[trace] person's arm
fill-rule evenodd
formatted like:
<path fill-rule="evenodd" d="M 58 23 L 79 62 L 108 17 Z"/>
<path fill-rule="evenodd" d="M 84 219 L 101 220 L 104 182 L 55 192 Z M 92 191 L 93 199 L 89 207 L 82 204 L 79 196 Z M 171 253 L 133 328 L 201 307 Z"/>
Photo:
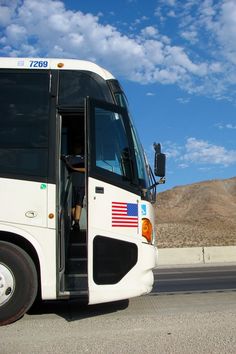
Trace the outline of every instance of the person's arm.
<path fill-rule="evenodd" d="M 69 155 L 65 156 L 64 155 L 63 159 L 65 162 L 69 170 L 71 170 L 79 172 L 85 172 L 84 162 L 82 158 L 77 156 Z"/>
<path fill-rule="evenodd" d="M 73 170 L 79 172 L 85 172 L 85 167 L 72 167 Z"/>

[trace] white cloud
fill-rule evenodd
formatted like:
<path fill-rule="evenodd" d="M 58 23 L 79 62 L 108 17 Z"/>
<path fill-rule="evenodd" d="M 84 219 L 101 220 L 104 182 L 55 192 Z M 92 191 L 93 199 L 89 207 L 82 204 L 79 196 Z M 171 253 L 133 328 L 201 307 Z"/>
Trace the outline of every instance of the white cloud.
<path fill-rule="evenodd" d="M 153 37 L 153 38 L 157 37 L 158 31 L 155 27 L 151 26 L 149 26 L 145 27 L 145 28 L 141 30 L 141 35 L 144 37 Z"/>
<path fill-rule="evenodd" d="M 208 68 L 207 64 L 203 63 L 198 63 L 200 64 L 193 63 L 185 52 L 183 48 L 175 46 L 174 46 L 167 47 L 167 55 L 166 60 L 169 64 L 174 66 L 176 65 L 187 70 L 188 72 L 201 76 L 206 74 Z"/>
<path fill-rule="evenodd" d="M 23 41 L 26 39 L 27 35 L 27 34 L 26 30 L 24 26 L 22 26 L 15 24 L 11 24 L 7 26 L 6 31 L 6 35 L 9 44 L 13 44 L 16 42 Z"/>
<path fill-rule="evenodd" d="M 175 18 L 176 16 L 175 12 L 172 10 L 170 10 L 167 14 L 168 18 L 169 17 Z"/>
<path fill-rule="evenodd" d="M 236 129 L 236 125 L 230 124 L 226 124 L 226 128 L 229 129 L 234 129 L 232 130 Z"/>
<path fill-rule="evenodd" d="M 236 100 L 235 90 L 234 87 L 236 83 L 236 72 L 235 68 L 236 62 L 236 0 L 203 0 L 199 2 L 198 0 L 186 0 L 184 1 L 175 1 L 167 6 L 169 2 L 163 1 L 158 4 L 157 13 L 162 19 L 162 23 L 164 23 L 169 10 L 174 11 L 175 15 L 175 21 L 172 26 L 176 26 L 177 37 L 179 34 L 179 39 L 185 40 L 184 45 L 184 52 L 193 64 L 197 65 L 196 72 L 192 71 L 193 75 L 185 77 L 184 86 L 179 83 L 181 87 L 190 93 L 203 94 L 219 99 Z M 198 55 L 202 58 L 204 57 L 209 59 L 200 62 L 196 59 Z M 191 48 L 191 58 L 190 55 L 186 48 Z"/>
<path fill-rule="evenodd" d="M 216 23 L 216 33 L 217 33 L 220 44 L 223 46 L 224 50 L 224 54 L 231 60 L 233 64 L 236 64 L 236 43 L 235 39 L 236 35 L 236 2 L 233 0 L 225 0 L 222 5 L 220 18 L 218 23 Z"/>
<path fill-rule="evenodd" d="M 183 84 L 185 80 L 191 80 L 192 75 L 199 78 L 206 73 L 209 64 L 202 62 L 193 62 L 183 48 L 171 45 L 171 41 L 168 37 L 160 35 L 156 27 L 150 26 L 144 28 L 135 36 L 130 37 L 119 32 L 114 26 L 101 24 L 99 16 L 95 16 L 91 14 L 85 14 L 79 11 L 66 10 L 63 1 L 41 0 L 39 5 L 38 0 L 26 0 L 20 1 L 14 0 L 10 6 L 6 0 L 4 4 L 5 20 L 2 20 L 2 37 L 1 41 L 3 45 L 0 53 L 6 56 L 28 56 L 33 55 L 53 57 L 77 57 L 83 59 L 95 58 L 98 63 L 105 66 L 115 73 L 132 80 L 144 83 L 151 83 L 155 82 Z M 174 6 L 176 1 L 168 0 L 169 5 Z"/>
<path fill-rule="evenodd" d="M 124 35 L 115 27 L 111 25 L 103 25 L 100 15 L 85 14 L 80 11 L 66 9 L 65 2 L 58 0 L 41 0 L 39 5 L 38 0 L 0 0 L 0 55 L 9 56 L 28 56 L 69 57 L 93 60 L 111 70 L 115 74 L 137 82 L 148 83 L 176 84 L 189 93 L 210 95 L 218 99 L 234 97 L 235 90 L 230 89 L 236 84 L 236 61 L 236 0 L 213 1 L 209 0 L 200 1 L 192 0 L 179 1 L 175 0 L 160 0 L 156 14 L 167 17 L 171 10 L 175 21 L 179 20 L 179 39 L 186 45 L 198 43 L 202 51 L 206 50 L 206 55 L 201 57 L 193 51 L 189 51 L 184 45 L 174 45 L 172 39 L 161 33 L 159 28 L 160 18 L 156 24 L 144 27 L 138 32 Z M 144 15 L 139 21 L 140 28 L 142 22 L 148 18 Z"/>
<path fill-rule="evenodd" d="M 170 141 L 163 144 L 163 151 L 167 154 L 167 159 L 171 159 L 175 161 L 179 168 L 189 168 L 193 165 L 197 166 L 198 169 L 207 167 L 205 166 L 211 167 L 215 165 L 227 167 L 236 164 L 236 150 L 227 150 L 224 146 L 216 145 L 204 140 L 198 139 L 192 137 L 187 139 L 185 145 L 181 146 L 175 143 L 170 142 Z"/>
<path fill-rule="evenodd" d="M 173 6 L 176 4 L 176 0 L 166 0 L 164 1 L 166 5 Z"/>
<path fill-rule="evenodd" d="M 189 165 L 185 163 L 182 163 L 178 165 L 179 168 L 184 169 L 188 168 L 189 166 Z"/>
<path fill-rule="evenodd" d="M 9 8 L 5 6 L 0 6 L 0 26 L 4 26 L 8 24 L 11 16 L 10 8 Z"/>
<path fill-rule="evenodd" d="M 197 43 L 198 41 L 198 34 L 196 30 L 191 30 L 193 31 L 183 31 L 181 34 L 182 38 L 186 39 L 188 41 L 193 44 Z"/>
<path fill-rule="evenodd" d="M 190 97 L 180 97 L 176 99 L 178 103 L 179 102 L 181 104 L 188 104 L 190 101 Z"/>
<path fill-rule="evenodd" d="M 182 154 L 182 146 L 181 148 L 178 144 L 168 141 L 163 144 L 163 150 L 165 153 L 167 157 L 167 159 L 176 159 L 178 160 Z"/>
<path fill-rule="evenodd" d="M 199 164 L 219 165 L 228 166 L 236 163 L 236 150 L 228 150 L 222 146 L 212 144 L 207 141 L 201 140 L 194 138 L 188 138 L 185 147 L 185 152 L 181 159 L 185 162 Z"/>
<path fill-rule="evenodd" d="M 221 123 L 217 123 L 215 126 L 219 129 L 221 130 L 224 129 L 234 130 L 236 129 L 236 125 L 231 123 L 227 123 L 225 124 Z"/>

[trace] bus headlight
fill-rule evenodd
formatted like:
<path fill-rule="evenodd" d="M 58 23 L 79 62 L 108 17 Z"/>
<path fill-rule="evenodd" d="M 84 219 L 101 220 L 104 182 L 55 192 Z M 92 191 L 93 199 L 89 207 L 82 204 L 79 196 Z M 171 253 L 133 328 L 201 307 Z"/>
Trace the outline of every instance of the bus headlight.
<path fill-rule="evenodd" d="M 146 218 L 143 218 L 142 221 L 142 236 L 146 238 L 145 239 L 149 242 L 147 243 L 151 243 L 152 242 L 152 238 L 153 230 L 152 224 L 150 220 Z"/>

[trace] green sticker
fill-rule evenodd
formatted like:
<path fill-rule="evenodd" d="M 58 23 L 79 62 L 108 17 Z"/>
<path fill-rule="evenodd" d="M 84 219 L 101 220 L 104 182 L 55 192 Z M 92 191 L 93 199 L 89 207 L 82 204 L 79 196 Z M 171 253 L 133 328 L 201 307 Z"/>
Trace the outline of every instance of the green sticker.
<path fill-rule="evenodd" d="M 45 184 L 41 184 L 40 188 L 41 190 L 45 190 L 47 187 L 47 185 Z"/>

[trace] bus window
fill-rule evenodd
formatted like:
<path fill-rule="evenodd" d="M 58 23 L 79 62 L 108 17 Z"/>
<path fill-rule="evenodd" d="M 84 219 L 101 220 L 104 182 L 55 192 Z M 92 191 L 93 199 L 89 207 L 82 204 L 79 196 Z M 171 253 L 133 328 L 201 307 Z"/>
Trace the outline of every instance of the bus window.
<path fill-rule="evenodd" d="M 101 108 L 95 108 L 95 114 L 96 118 L 95 123 L 95 130 L 96 152 L 95 150 L 96 167 L 106 170 L 115 174 L 123 177 L 129 180 L 132 178 L 130 165 L 129 144 L 126 131 L 123 120 L 122 115 L 117 113 L 105 110 Z"/>
<path fill-rule="evenodd" d="M 88 96 L 108 102 L 113 102 L 111 94 L 107 85 L 105 81 L 100 77 L 94 73 L 89 72 L 77 71 L 68 71 L 60 71 L 59 90 L 59 105 L 64 107 L 67 106 L 73 107 L 78 106 L 83 106 L 84 102 L 84 98 Z"/>
<path fill-rule="evenodd" d="M 48 139 L 49 105 L 49 74 L 46 72 L 42 73 L 34 72 L 5 72 L 0 73 L 0 101 L 1 111 L 0 124 L 1 128 L 0 133 L 0 158 L 1 162 L 0 169 L 0 175 L 11 177 L 21 176 L 28 177 L 47 177 L 48 155 Z"/>

